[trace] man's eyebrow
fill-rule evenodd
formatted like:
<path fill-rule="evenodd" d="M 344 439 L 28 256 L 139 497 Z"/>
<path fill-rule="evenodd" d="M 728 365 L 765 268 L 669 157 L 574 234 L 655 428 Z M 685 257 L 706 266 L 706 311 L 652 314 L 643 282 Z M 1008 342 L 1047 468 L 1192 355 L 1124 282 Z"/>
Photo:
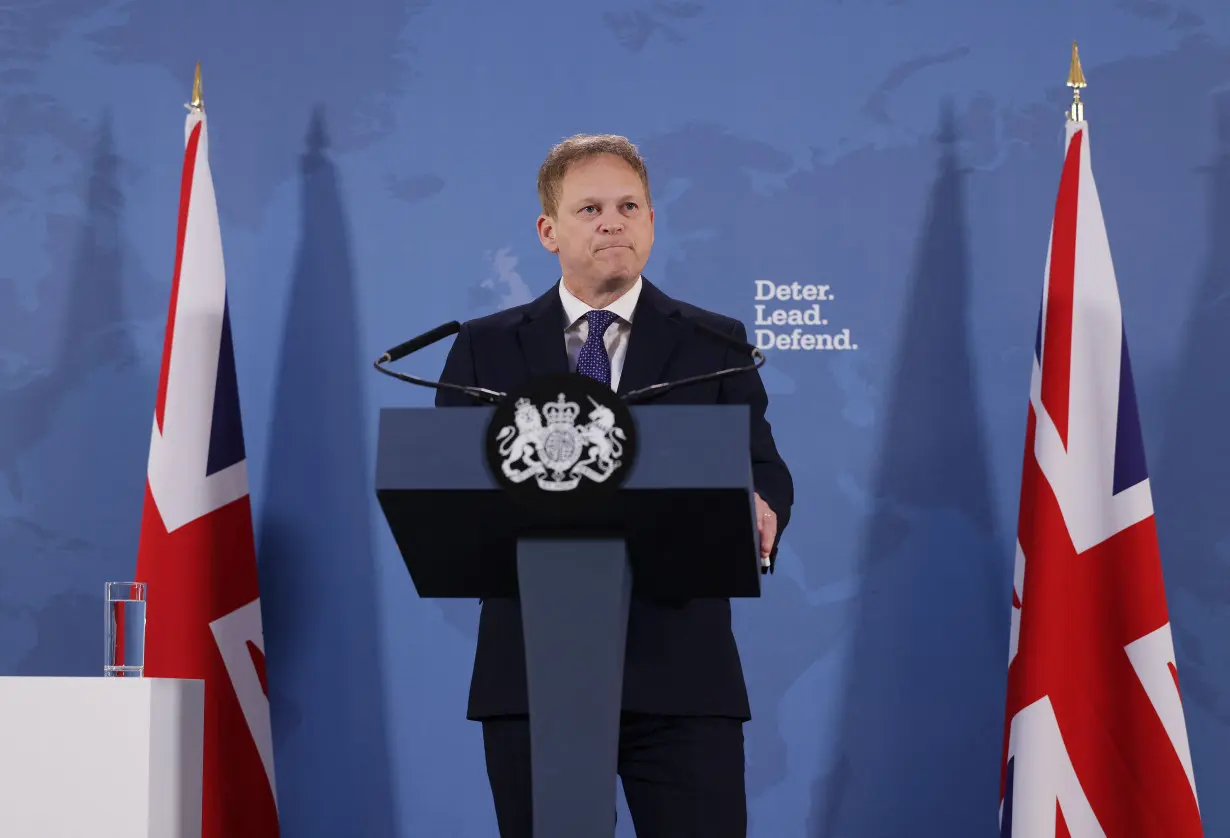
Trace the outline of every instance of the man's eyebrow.
<path fill-rule="evenodd" d="M 594 197 L 584 197 L 576 200 L 575 206 L 582 207 L 592 204 L 602 203 L 602 199 Z M 638 196 L 634 193 L 628 193 L 615 199 L 616 202 L 633 201 L 639 200 Z"/>

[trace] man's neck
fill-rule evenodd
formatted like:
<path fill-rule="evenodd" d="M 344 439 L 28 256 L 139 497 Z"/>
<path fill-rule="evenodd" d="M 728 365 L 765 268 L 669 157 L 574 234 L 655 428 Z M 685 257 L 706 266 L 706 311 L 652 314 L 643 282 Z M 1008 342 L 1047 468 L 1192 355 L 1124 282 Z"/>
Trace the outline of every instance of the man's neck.
<path fill-rule="evenodd" d="M 575 297 L 594 309 L 603 309 L 617 300 L 630 290 L 635 284 L 639 276 L 608 281 L 596 286 L 579 283 L 565 276 L 562 280 L 567 290 Z"/>

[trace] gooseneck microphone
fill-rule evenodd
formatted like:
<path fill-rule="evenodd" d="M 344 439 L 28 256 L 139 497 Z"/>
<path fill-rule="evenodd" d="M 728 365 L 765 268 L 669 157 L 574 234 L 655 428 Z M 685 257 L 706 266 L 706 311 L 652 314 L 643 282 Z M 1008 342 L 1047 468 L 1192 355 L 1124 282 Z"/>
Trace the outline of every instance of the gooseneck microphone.
<path fill-rule="evenodd" d="M 717 379 L 758 369 L 765 364 L 767 359 L 759 349 L 751 344 L 733 337 L 699 321 L 692 321 L 692 325 L 707 336 L 749 355 L 752 359 L 752 363 L 723 369 L 708 373 L 660 383 L 630 391 L 623 396 L 624 400 L 630 403 L 659 395 L 679 387 Z"/>
<path fill-rule="evenodd" d="M 459 321 L 451 321 L 387 350 L 373 365 L 379 372 L 402 381 L 439 390 L 449 390 L 463 393 L 492 404 L 499 404 L 506 394 L 484 388 L 428 380 L 396 372 L 385 368 L 384 365 L 395 362 L 411 354 L 458 333 L 461 328 Z"/>
<path fill-rule="evenodd" d="M 423 334 L 402 343 L 386 351 L 377 363 L 393 363 L 412 353 L 416 352 L 445 338 L 457 334 L 460 330 L 460 322 L 452 321 L 441 325 Z"/>
<path fill-rule="evenodd" d="M 379 372 L 405 382 L 426 387 L 463 393 L 487 403 L 498 404 L 505 398 L 505 393 L 484 388 L 423 379 L 389 370 L 384 365 L 395 362 L 459 332 L 461 328 L 459 321 L 450 321 L 387 350 L 373 365 Z M 633 403 L 661 395 L 676 388 L 718 379 L 758 369 L 766 363 L 766 357 L 757 347 L 698 321 L 691 321 L 691 325 L 706 336 L 746 354 L 752 359 L 751 363 L 652 385 L 630 391 L 621 397 L 627 403 Z"/>

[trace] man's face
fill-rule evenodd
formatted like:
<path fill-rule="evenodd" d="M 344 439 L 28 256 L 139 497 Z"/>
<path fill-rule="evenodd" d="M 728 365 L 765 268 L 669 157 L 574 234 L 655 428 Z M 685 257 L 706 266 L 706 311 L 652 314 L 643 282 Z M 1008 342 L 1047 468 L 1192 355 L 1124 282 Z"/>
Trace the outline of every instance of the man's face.
<path fill-rule="evenodd" d="M 616 155 L 604 154 L 577 162 L 570 166 L 562 182 L 556 217 L 540 216 L 538 223 L 539 238 L 548 251 L 558 254 L 563 275 L 571 281 L 591 287 L 616 285 L 635 280 L 647 261 L 654 239 L 654 217 L 645 189 L 633 168 Z"/>

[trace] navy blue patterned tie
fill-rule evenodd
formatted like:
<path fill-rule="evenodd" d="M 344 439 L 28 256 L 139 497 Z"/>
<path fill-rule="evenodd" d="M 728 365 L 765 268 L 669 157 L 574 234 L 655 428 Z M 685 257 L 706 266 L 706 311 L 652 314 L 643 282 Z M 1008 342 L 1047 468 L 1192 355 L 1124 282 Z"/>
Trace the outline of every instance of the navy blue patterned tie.
<path fill-rule="evenodd" d="M 577 360 L 577 372 L 610 385 L 612 373 L 610 360 L 604 340 L 604 333 L 617 316 L 611 312 L 604 310 L 592 310 L 587 313 L 588 331 L 586 340 L 579 352 Z"/>

